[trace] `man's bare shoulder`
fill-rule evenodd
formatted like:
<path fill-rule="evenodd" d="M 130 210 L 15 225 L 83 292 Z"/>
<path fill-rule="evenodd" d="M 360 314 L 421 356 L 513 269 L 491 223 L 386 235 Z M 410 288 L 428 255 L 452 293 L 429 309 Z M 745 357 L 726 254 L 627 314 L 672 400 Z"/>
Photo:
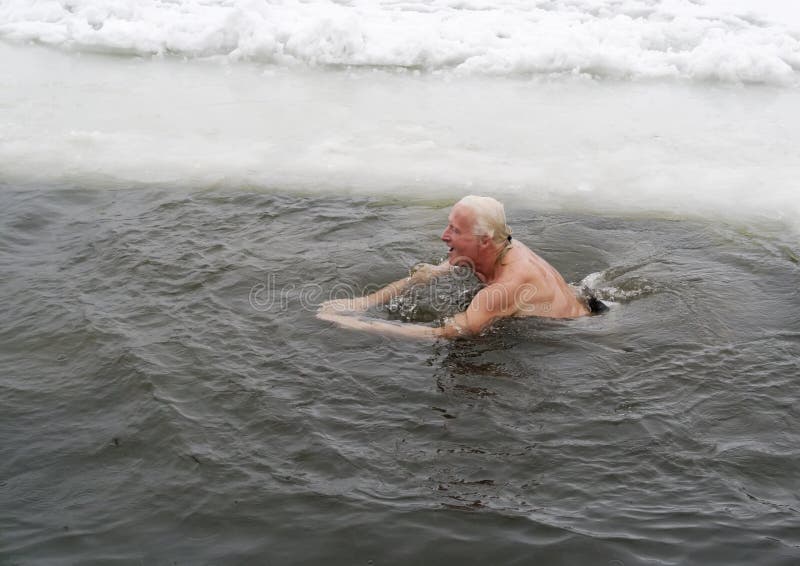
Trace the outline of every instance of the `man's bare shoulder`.
<path fill-rule="evenodd" d="M 553 268 L 543 259 L 523 244 L 515 242 L 502 263 L 502 268 L 495 281 L 504 285 L 515 286 L 528 284 L 537 285 L 545 284 Z"/>

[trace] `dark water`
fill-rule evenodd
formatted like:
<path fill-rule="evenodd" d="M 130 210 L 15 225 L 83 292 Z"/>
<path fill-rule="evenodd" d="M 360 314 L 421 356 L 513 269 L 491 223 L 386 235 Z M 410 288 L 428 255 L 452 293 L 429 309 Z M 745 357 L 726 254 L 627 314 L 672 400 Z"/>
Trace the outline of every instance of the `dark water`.
<path fill-rule="evenodd" d="M 573 321 L 513 320 L 474 340 L 433 343 L 402 341 L 342 330 L 314 319 L 313 304 L 340 282 L 361 286 L 382 284 L 405 275 L 408 265 L 444 256 L 438 237 L 449 203 L 257 193 L 178 193 L 156 190 L 95 190 L 0 187 L 1 343 L 0 374 L 0 564 L 600 564 L 790 565 L 800 563 L 800 419 L 798 249 L 775 225 L 752 229 L 711 221 L 597 217 L 512 210 L 514 232 L 575 281 L 601 271 L 599 286 L 619 302 L 607 315 Z"/>

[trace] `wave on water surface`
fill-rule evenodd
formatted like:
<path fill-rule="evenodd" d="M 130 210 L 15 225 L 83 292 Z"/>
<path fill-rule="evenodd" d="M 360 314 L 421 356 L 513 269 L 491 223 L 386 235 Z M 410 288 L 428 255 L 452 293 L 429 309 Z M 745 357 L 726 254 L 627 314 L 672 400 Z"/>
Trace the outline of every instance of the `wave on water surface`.
<path fill-rule="evenodd" d="M 494 75 L 580 74 L 621 79 L 677 78 L 707 81 L 797 84 L 800 67 L 800 20 L 795 3 L 784 0 L 760 2 L 710 0 L 702 3 L 689 0 L 594 0 L 495 0 L 418 0 L 271 2 L 252 0 L 144 0 L 135 3 L 94 0 L 45 1 L 7 0 L 0 8 L 0 38 L 37 42 L 71 50 L 147 56 L 169 54 L 190 58 L 222 57 L 232 61 L 247 60 L 290 66 L 353 66 L 407 68 L 433 72 L 451 70 L 461 74 Z"/>

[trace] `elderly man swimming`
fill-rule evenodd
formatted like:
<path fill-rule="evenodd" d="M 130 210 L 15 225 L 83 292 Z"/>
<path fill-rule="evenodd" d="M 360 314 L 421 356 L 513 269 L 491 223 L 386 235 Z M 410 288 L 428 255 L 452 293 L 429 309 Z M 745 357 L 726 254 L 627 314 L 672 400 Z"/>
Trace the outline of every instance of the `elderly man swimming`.
<path fill-rule="evenodd" d="M 588 315 L 598 306 L 596 301 L 589 303 L 577 295 L 555 268 L 523 244 L 511 237 L 511 229 L 507 227 L 504 206 L 492 197 L 467 196 L 454 205 L 448 217 L 448 224 L 440 238 L 449 246 L 448 260 L 437 266 L 425 265 L 407 278 L 395 282 L 368 296 L 351 299 L 329 301 L 322 304 L 317 314 L 317 318 L 330 321 L 344 327 L 407 337 L 454 337 L 479 333 L 500 318 L 515 316 L 534 316 L 558 318 L 573 318 Z M 374 306 L 383 305 L 412 285 L 425 283 L 432 278 L 447 273 L 452 266 L 468 266 L 485 285 L 475 296 L 465 311 L 445 320 L 443 326 L 434 328 L 423 325 L 391 322 L 352 315 Z"/>

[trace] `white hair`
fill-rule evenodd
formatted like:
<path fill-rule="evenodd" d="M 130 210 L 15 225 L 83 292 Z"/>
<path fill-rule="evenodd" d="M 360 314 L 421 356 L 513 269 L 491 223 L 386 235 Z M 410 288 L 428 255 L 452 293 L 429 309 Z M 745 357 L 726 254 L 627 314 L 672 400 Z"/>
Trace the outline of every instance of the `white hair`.
<path fill-rule="evenodd" d="M 478 235 L 488 235 L 493 241 L 498 243 L 508 239 L 512 232 L 506 221 L 505 211 L 503 204 L 491 197 L 469 195 L 462 198 L 455 206 L 461 205 L 473 211 L 474 215 L 473 234 Z"/>

